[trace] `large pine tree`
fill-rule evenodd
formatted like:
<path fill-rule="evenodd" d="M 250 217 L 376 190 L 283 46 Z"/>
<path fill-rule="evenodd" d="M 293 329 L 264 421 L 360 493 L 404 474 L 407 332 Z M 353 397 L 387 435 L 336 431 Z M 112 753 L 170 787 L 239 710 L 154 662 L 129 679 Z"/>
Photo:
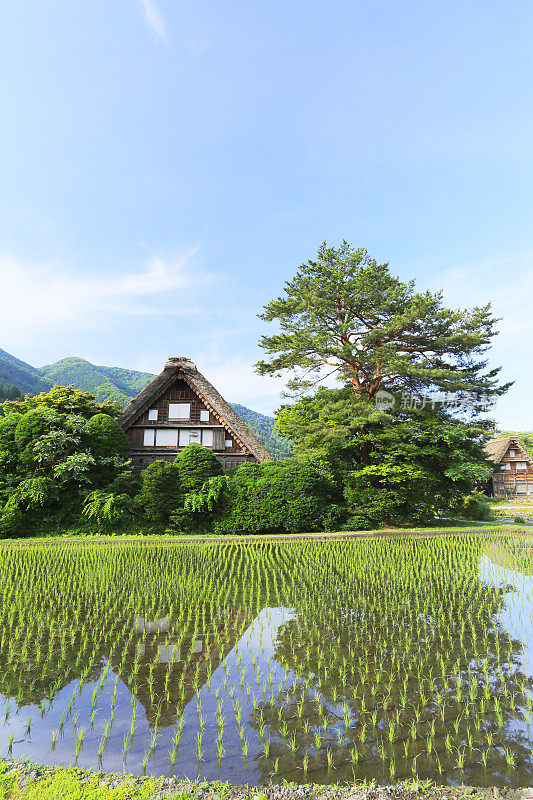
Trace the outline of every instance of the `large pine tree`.
<path fill-rule="evenodd" d="M 405 389 L 420 394 L 426 389 L 439 389 L 447 392 L 502 393 L 506 388 L 497 385 L 498 368 L 487 370 L 484 356 L 495 333 L 496 318 L 492 315 L 490 305 L 461 310 L 444 308 L 441 292 L 416 292 L 414 280 L 404 283 L 390 273 L 388 263 L 378 264 L 363 248 L 355 249 L 344 240 L 338 248 L 328 247 L 325 242 L 319 247 L 316 259 L 302 263 L 293 279 L 285 284 L 283 295 L 269 302 L 259 318 L 279 324 L 279 332 L 261 338 L 260 345 L 270 357 L 256 364 L 259 374 L 278 374 L 291 371 L 288 389 L 301 393 L 335 374 L 342 383 L 351 385 L 356 399 L 371 400 L 381 388 L 391 391 Z"/>
<path fill-rule="evenodd" d="M 498 384 L 499 368 L 487 368 L 486 354 L 498 323 L 489 306 L 454 311 L 443 306 L 442 293 L 416 292 L 414 281 L 404 283 L 390 274 L 388 264 L 378 264 L 365 251 L 343 242 L 338 249 L 322 244 L 315 259 L 301 265 L 293 279 L 285 284 L 283 295 L 267 304 L 261 318 L 278 324 L 279 332 L 263 337 L 260 343 L 270 358 L 257 362 L 259 374 L 290 374 L 287 386 L 298 402 L 283 406 L 277 413 L 278 431 L 293 442 L 296 457 L 324 457 L 343 478 L 346 498 L 355 510 L 375 521 L 422 521 L 451 507 L 460 507 L 463 498 L 486 480 L 491 471 L 482 449 L 492 422 L 479 416 L 489 397 L 504 393 L 509 385 Z M 387 391 L 396 404 L 385 413 L 374 404 L 379 390 Z M 339 381 L 337 389 L 319 385 L 334 374 Z"/>

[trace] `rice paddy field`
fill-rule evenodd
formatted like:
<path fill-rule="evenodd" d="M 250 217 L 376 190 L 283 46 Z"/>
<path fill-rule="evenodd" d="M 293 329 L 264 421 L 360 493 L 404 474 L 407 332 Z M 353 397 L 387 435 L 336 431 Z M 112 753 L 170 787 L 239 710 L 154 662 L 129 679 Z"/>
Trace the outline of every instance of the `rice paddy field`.
<path fill-rule="evenodd" d="M 175 544 L 98 543 L 0 546 L 0 754 L 42 762 L 105 770 L 217 780 L 259 785 L 286 780 L 324 784 L 366 779 L 385 784 L 415 777 L 443 784 L 522 786 L 533 785 L 533 540 L 516 535 L 461 535 L 319 542 Z"/>

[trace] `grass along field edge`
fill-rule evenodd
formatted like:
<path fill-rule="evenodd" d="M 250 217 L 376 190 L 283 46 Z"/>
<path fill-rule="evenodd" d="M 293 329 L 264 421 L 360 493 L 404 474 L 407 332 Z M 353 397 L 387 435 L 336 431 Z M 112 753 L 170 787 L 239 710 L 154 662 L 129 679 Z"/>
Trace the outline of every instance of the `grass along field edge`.
<path fill-rule="evenodd" d="M 168 543 L 183 544 L 260 542 L 307 541 L 312 540 L 321 541 L 345 539 L 423 536 L 434 536 L 470 533 L 477 533 L 483 535 L 497 533 L 501 534 L 506 533 L 532 535 L 531 526 L 503 524 L 478 523 L 466 526 L 405 528 L 384 528 L 360 531 L 341 531 L 288 534 L 243 534 L 238 536 L 230 535 L 223 536 L 200 534 L 196 535 L 175 533 L 157 534 L 153 533 L 143 534 L 139 532 L 132 534 L 72 534 L 67 531 L 62 534 L 0 540 L 0 545 L 36 546 L 45 544 L 108 543 L 112 542 L 131 543 L 148 543 L 153 544 Z"/>
<path fill-rule="evenodd" d="M 159 800 L 163 798 L 170 800 L 389 800 L 421 800 L 494 800 L 499 797 L 508 800 L 532 800 L 533 788 L 499 789 L 491 787 L 454 786 L 436 786 L 428 782 L 406 781 L 390 786 L 379 786 L 372 782 L 361 782 L 346 786 L 309 784 L 301 785 L 286 782 L 281 785 L 270 785 L 265 787 L 233 786 L 228 783 L 179 780 L 175 778 L 138 777 L 126 774 L 98 773 L 84 771 L 71 767 L 50 767 L 27 761 L 0 759 L 0 800 Z"/>

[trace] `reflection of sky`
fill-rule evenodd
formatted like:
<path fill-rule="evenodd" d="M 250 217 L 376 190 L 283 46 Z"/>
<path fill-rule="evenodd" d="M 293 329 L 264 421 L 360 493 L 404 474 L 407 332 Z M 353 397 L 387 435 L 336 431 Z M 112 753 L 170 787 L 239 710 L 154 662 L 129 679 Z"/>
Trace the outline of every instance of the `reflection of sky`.
<path fill-rule="evenodd" d="M 296 618 L 295 614 L 289 609 L 282 607 L 270 607 L 261 610 L 240 640 L 238 645 L 239 649 L 246 649 L 251 658 L 259 651 L 266 656 L 273 655 L 278 634 L 279 629 L 286 623 Z"/>
<path fill-rule="evenodd" d="M 186 730 L 181 741 L 176 769 L 178 774 L 214 780 L 224 778 L 238 783 L 256 781 L 254 756 L 263 749 L 257 731 L 251 728 L 249 722 L 253 709 L 253 696 L 264 699 L 262 688 L 267 686 L 267 697 L 271 690 L 267 683 L 269 670 L 277 668 L 274 690 L 285 674 L 293 676 L 275 661 L 274 652 L 280 627 L 296 618 L 291 608 L 263 608 L 212 675 L 211 680 L 201 687 L 199 697 L 206 720 L 205 754 L 199 771 L 196 754 L 196 741 L 198 698 L 191 699 L 183 712 Z M 89 769 L 97 766 L 97 750 L 107 721 L 110 717 L 115 682 L 117 682 L 117 697 L 112 726 L 109 731 L 108 744 L 103 753 L 102 769 L 118 772 L 123 768 L 122 754 L 124 737 L 129 733 L 132 706 L 136 707 L 136 727 L 125 765 L 129 771 L 139 773 L 152 731 L 142 708 L 110 665 L 98 697 L 93 730 L 90 725 L 92 691 L 100 681 L 89 682 L 79 692 L 79 680 L 74 680 L 56 694 L 52 704 L 46 702 L 47 712 L 43 718 L 39 706 L 29 705 L 17 710 L 16 700 L 0 697 L 0 751 L 6 754 L 10 734 L 14 734 L 13 755 L 55 765 L 72 764 L 78 731 L 84 727 L 84 743 L 78 758 L 78 767 Z M 149 760 L 148 771 L 164 774 L 168 769 L 168 758 L 176 728 L 172 726 L 158 730 L 158 748 Z M 217 760 L 214 741 L 217 735 L 217 687 L 225 718 L 224 746 L 226 750 L 222 773 Z M 250 756 L 248 762 L 243 762 L 232 702 L 238 702 L 242 710 L 242 720 L 250 746 Z M 75 688 L 76 701 L 71 713 L 66 715 L 63 734 L 58 733 L 55 751 L 50 750 L 52 730 L 60 730 L 61 716 L 67 707 Z M 171 644 L 158 646 L 159 661 L 179 660 L 180 650 Z M 147 621 L 140 617 L 136 619 L 138 630 L 166 630 L 166 619 Z M 263 669 L 259 687 L 252 662 L 255 656 Z M 202 653 L 203 643 L 200 637 L 194 643 L 194 653 Z M 243 666 L 247 671 L 246 683 L 242 687 L 240 681 Z M 11 707 L 8 724 L 3 724 L 8 703 Z M 32 719 L 30 738 L 25 731 L 30 715 Z M 228 687 L 224 690 L 225 666 L 228 671 Z M 139 650 L 144 656 L 144 643 L 138 643 Z M 247 694 L 247 683 L 252 684 L 252 693 Z M 228 693 L 233 686 L 233 700 Z"/>
<path fill-rule="evenodd" d="M 479 575 L 481 580 L 490 586 L 497 587 L 508 585 L 514 588 L 504 595 L 504 605 L 497 619 L 512 638 L 521 642 L 524 647 L 524 663 L 523 668 L 528 677 L 533 678 L 533 633 L 532 629 L 533 611 L 533 576 L 523 574 L 508 567 L 504 567 L 494 564 L 491 559 L 483 555 L 480 560 L 480 568 Z"/>

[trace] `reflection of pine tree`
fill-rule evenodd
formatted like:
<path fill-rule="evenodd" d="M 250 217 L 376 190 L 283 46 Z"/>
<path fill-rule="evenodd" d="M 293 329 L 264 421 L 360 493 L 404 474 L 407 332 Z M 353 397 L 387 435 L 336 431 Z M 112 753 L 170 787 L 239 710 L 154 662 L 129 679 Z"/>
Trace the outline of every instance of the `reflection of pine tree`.
<path fill-rule="evenodd" d="M 262 718 L 266 736 L 271 738 L 269 757 L 260 764 L 266 778 L 276 757 L 280 764 L 300 763 L 308 751 L 310 780 L 326 767 L 325 754 L 329 748 L 336 768 L 330 779 L 350 778 L 353 769 L 362 776 L 381 778 L 393 757 L 396 777 L 409 777 L 410 762 L 415 756 L 418 775 L 438 776 L 437 759 L 448 775 L 458 756 L 448 748 L 465 748 L 465 769 L 480 782 L 492 780 L 483 775 L 479 750 L 486 752 L 491 733 L 495 747 L 486 755 L 491 773 L 505 770 L 505 747 L 514 754 L 517 778 L 530 779 L 530 745 L 527 735 L 515 729 L 515 719 L 526 717 L 532 684 L 521 668 L 521 642 L 510 640 L 497 618 L 509 586 L 496 589 L 482 584 L 478 576 L 479 558 L 485 547 L 481 539 L 448 539 L 367 542 L 366 554 L 359 561 L 339 553 L 324 553 L 301 588 L 296 608 L 298 617 L 285 624 L 277 640 L 276 657 L 297 679 L 256 710 L 253 722 L 260 729 Z"/>

